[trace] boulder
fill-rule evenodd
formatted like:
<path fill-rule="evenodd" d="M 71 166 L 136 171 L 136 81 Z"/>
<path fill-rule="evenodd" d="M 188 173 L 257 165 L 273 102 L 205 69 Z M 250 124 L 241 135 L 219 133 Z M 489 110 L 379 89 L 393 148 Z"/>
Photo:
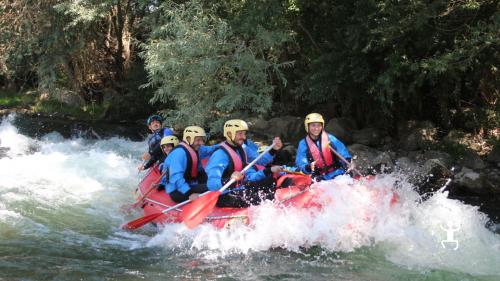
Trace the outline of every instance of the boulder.
<path fill-rule="evenodd" d="M 433 144 L 437 141 L 437 129 L 435 125 L 431 122 L 425 121 L 419 123 L 414 121 L 409 121 L 406 123 L 400 124 L 398 127 L 400 138 L 400 146 L 404 149 L 410 151 L 427 148 Z"/>
<path fill-rule="evenodd" d="M 484 183 L 483 178 L 480 173 L 476 172 L 471 169 L 465 167 L 454 177 L 454 183 L 458 186 L 464 189 L 468 192 L 474 194 L 487 194 L 489 189 L 484 188 Z"/>
<path fill-rule="evenodd" d="M 500 167 L 500 145 L 495 145 L 497 146 L 494 146 L 490 153 L 489 153 L 487 157 L 487 161 L 492 163 L 495 164 Z"/>
<path fill-rule="evenodd" d="M 464 154 L 459 160 L 459 164 L 463 166 L 471 169 L 476 170 L 484 169 L 486 166 L 485 162 L 480 158 L 478 154 L 471 150 L 467 150 Z"/>
<path fill-rule="evenodd" d="M 500 194 L 500 169 L 492 168 L 490 169 L 486 169 L 480 174 L 484 175 L 484 183 L 485 187 L 489 189 L 493 194 L 498 195 Z"/>
<path fill-rule="evenodd" d="M 354 120 L 353 122 L 352 120 L 345 118 L 333 118 L 326 124 L 325 129 L 328 132 L 332 134 L 340 140 L 345 144 L 348 145 L 353 143 L 353 140 L 352 133 L 355 128 Z"/>
<path fill-rule="evenodd" d="M 268 130 L 270 125 L 268 121 L 264 120 L 263 118 L 257 117 L 250 117 L 252 118 L 248 118 L 247 122 L 252 132 L 262 132 Z"/>
<path fill-rule="evenodd" d="M 420 151 L 409 151 L 407 155 L 411 160 L 415 162 L 419 165 L 424 165 L 425 161 L 430 159 L 428 158 L 426 158 L 424 152 Z"/>
<path fill-rule="evenodd" d="M 365 129 L 358 130 L 353 132 L 353 139 L 354 143 L 357 143 L 369 146 L 377 146 L 381 144 L 382 142 L 382 135 L 380 131 L 378 129 L 374 128 L 363 128 Z"/>
<path fill-rule="evenodd" d="M 381 154 L 381 152 L 377 150 L 367 146 L 360 144 L 354 144 L 348 147 L 348 148 L 352 156 L 358 170 L 363 174 L 370 174 L 374 173 L 373 160 L 377 158 L 377 156 Z"/>
<path fill-rule="evenodd" d="M 453 177 L 452 173 L 441 160 L 437 159 L 428 159 L 424 164 L 419 171 L 420 175 L 418 183 L 415 184 L 419 187 L 419 192 L 422 193 L 433 192 L 438 190 L 445 185 L 448 179 Z"/>
<path fill-rule="evenodd" d="M 394 161 L 395 155 L 392 154 L 394 153 L 388 152 L 382 152 L 374 158 L 371 162 L 371 164 L 375 171 L 383 173 L 389 173 L 393 171 L 395 166 L 395 162 Z"/>
<path fill-rule="evenodd" d="M 436 159 L 440 161 L 440 163 L 444 164 L 445 167 L 449 168 L 452 166 L 452 162 L 453 160 L 451 155 L 445 152 L 434 150 L 428 150 L 430 151 L 426 151 L 423 156 L 426 160 L 432 159 Z"/>
<path fill-rule="evenodd" d="M 273 118 L 268 121 L 270 127 L 265 131 L 269 138 L 276 136 L 280 136 L 284 141 L 288 141 L 295 142 L 299 140 L 304 137 L 305 133 L 304 128 L 303 119 L 299 117 L 289 116 L 284 116 L 280 117 Z"/>
<path fill-rule="evenodd" d="M 417 169 L 417 164 L 408 157 L 400 157 L 396 159 L 395 164 L 396 168 L 404 173 L 412 173 L 416 171 Z"/>

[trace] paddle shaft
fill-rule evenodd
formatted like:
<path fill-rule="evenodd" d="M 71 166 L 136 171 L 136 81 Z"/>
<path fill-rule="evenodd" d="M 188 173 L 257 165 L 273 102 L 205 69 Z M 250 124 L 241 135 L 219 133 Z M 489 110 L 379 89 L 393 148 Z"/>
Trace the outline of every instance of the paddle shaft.
<path fill-rule="evenodd" d="M 330 145 L 329 146 L 330 150 L 340 159 L 345 163 L 348 167 L 351 166 L 351 163 L 349 162 L 341 155 Z M 360 171 L 355 168 L 351 169 L 357 174 L 360 176 L 363 176 Z"/>
<path fill-rule="evenodd" d="M 268 147 L 257 157 L 244 168 L 241 172 L 244 173 L 254 165 L 255 165 L 258 160 L 259 160 L 275 146 L 275 143 L 274 143 Z M 219 190 L 221 193 L 231 186 L 235 181 L 235 180 L 236 179 L 232 178 L 220 189 Z"/>
<path fill-rule="evenodd" d="M 272 145 L 267 148 L 266 149 L 266 150 L 257 157 L 242 170 L 243 173 L 252 167 L 259 160 L 268 152 L 275 146 L 274 142 Z M 161 211 L 164 214 L 172 210 L 176 209 L 185 205 L 189 203 L 194 200 L 189 199 L 185 201 L 173 206 Z M 222 188 L 217 191 L 221 192 L 221 193 L 231 186 L 235 181 L 235 179 L 231 178 Z M 203 196 L 213 191 L 207 191 L 203 193 L 198 197 L 198 198 Z"/>
<path fill-rule="evenodd" d="M 141 184 L 152 172 L 158 165 L 159 164 L 155 164 L 153 167 L 149 168 L 147 172 L 142 179 L 139 184 Z M 143 161 L 143 165 L 142 163 L 143 166 L 146 161 Z M 141 172 L 140 170 L 138 174 Z"/>
<path fill-rule="evenodd" d="M 133 204 L 131 205 L 135 207 L 137 205 L 143 202 L 144 198 L 151 193 L 154 188 L 156 188 L 156 186 L 166 174 L 168 171 L 168 169 L 165 169 L 165 170 L 155 181 L 151 183 L 149 189 Z"/>

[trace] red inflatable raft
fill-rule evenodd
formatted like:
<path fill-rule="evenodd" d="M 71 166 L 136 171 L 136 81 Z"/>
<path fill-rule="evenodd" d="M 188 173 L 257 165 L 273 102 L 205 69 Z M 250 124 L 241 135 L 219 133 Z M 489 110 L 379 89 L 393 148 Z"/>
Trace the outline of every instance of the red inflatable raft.
<path fill-rule="evenodd" d="M 283 188 L 277 188 L 275 198 L 275 204 L 286 207 L 307 208 L 320 208 L 321 206 L 316 199 L 318 198 L 320 189 L 316 188 L 310 188 L 311 184 L 311 179 L 309 176 L 292 174 L 281 177 L 278 181 L 278 187 L 286 177 L 293 177 L 293 185 Z M 159 182 L 161 175 L 158 169 L 155 167 L 150 169 L 145 177 L 141 182 L 137 191 L 145 217 L 149 215 L 158 214 L 167 209 L 178 204 L 171 200 L 167 193 L 163 190 L 156 190 L 156 183 Z M 216 208 L 205 218 L 205 222 L 212 224 L 215 228 L 226 228 L 235 222 L 239 222 L 247 225 L 250 223 L 251 215 L 248 208 Z M 182 221 L 181 214 L 184 207 L 179 207 L 158 216 L 150 222 L 158 224 L 181 223 Z M 390 202 L 391 206 L 397 202 L 397 194 L 393 193 Z"/>

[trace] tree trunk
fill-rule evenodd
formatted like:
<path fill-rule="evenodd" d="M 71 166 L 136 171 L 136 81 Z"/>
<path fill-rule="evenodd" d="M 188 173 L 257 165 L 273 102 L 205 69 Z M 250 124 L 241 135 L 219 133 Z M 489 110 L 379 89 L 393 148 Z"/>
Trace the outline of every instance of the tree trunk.
<path fill-rule="evenodd" d="M 131 1 L 128 0 L 124 3 L 123 1 L 119 0 L 116 5 L 112 9 L 112 14 L 111 18 L 115 36 L 116 44 L 116 48 L 113 55 L 115 61 L 116 77 L 118 81 L 124 79 L 125 72 L 128 68 L 132 53 L 131 46 L 132 39 L 131 41 L 132 34 L 131 32 L 134 19 L 131 13 Z"/>

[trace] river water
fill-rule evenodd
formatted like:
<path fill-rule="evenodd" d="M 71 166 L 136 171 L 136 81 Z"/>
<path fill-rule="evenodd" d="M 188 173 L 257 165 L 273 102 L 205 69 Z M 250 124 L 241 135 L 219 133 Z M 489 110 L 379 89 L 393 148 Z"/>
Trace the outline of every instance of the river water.
<path fill-rule="evenodd" d="M 14 115 L 3 119 L 0 125 L 1 146 L 8 148 L 7 156 L 0 159 L 0 280 L 168 280 L 172 279 L 195 280 L 500 280 L 500 235 L 495 232 L 496 225 L 489 223 L 489 218 L 475 207 L 447 198 L 447 192 L 438 193 L 423 201 L 406 181 L 404 175 L 385 175 L 370 182 L 374 186 L 396 186 L 399 199 L 398 206 L 375 205 L 366 198 L 367 187 L 346 177 L 321 183 L 331 197 L 324 209 L 315 213 L 303 210 L 282 210 L 269 204 L 256 208 L 254 221 L 251 227 L 237 225 L 232 229 L 218 230 L 204 225 L 194 230 L 188 230 L 182 225 L 171 225 L 159 230 L 149 226 L 133 233 L 121 230 L 120 225 L 142 215 L 138 210 L 126 215 L 119 208 L 134 201 L 133 192 L 142 175 L 137 173 L 138 157 L 146 147 L 146 142 L 133 142 L 119 137 L 100 140 L 90 140 L 79 138 L 65 139 L 54 131 L 37 140 L 21 134 L 13 124 Z M 454 249 L 455 244 L 441 241 L 457 240 L 458 249 Z M 368 213 L 371 219 L 365 220 Z"/>

